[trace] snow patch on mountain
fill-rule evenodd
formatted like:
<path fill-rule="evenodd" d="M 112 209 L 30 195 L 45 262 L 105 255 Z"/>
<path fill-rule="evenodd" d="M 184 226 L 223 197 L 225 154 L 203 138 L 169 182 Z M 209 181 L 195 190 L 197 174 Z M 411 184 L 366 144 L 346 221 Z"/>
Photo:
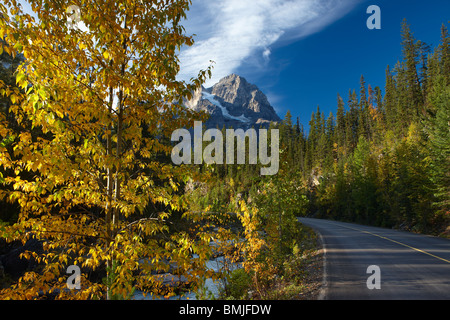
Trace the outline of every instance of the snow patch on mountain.
<path fill-rule="evenodd" d="M 247 118 L 243 114 L 238 117 L 231 115 L 228 111 L 220 102 L 216 100 L 214 95 L 209 93 L 210 92 L 203 91 L 202 94 L 202 98 L 207 100 L 211 102 L 214 105 L 220 108 L 224 117 L 234 120 L 238 120 L 244 123 L 252 122 Z"/>

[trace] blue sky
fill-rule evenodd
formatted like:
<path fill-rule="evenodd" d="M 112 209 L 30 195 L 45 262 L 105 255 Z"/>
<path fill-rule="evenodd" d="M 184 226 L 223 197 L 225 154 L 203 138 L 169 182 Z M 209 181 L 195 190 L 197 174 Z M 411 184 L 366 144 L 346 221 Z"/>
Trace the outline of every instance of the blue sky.
<path fill-rule="evenodd" d="M 416 38 L 424 41 L 434 47 L 439 43 L 441 26 L 444 22 L 449 28 L 450 14 L 450 0 L 444 0 L 280 0 L 223 0 L 219 1 L 203 0 L 194 0 L 185 25 L 188 34 L 196 33 L 194 47 L 183 49 L 181 53 L 182 71 L 180 76 L 187 79 L 209 64 L 209 60 L 215 60 L 213 78 L 205 86 L 210 86 L 229 73 L 237 73 L 258 86 L 267 96 L 282 119 L 288 110 L 307 127 L 311 114 L 319 105 L 326 115 L 336 110 L 337 92 L 347 101 L 349 88 L 359 92 L 359 79 L 363 74 L 367 84 L 384 88 L 386 67 L 388 63 L 392 68 L 401 57 L 400 37 L 401 23 L 406 17 Z M 366 11 L 370 5 L 378 5 L 381 9 L 381 30 L 369 30 L 365 23 L 370 16 Z"/>

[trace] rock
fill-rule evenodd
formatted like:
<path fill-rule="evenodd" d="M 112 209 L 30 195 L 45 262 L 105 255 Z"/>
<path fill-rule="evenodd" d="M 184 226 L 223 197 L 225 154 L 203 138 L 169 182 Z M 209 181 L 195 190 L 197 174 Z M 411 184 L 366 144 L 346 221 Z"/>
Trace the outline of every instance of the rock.
<path fill-rule="evenodd" d="M 177 287 L 184 285 L 188 283 L 188 281 L 186 277 L 182 275 L 181 276 L 170 274 L 172 273 L 167 273 L 163 274 L 155 275 L 155 280 L 162 283 L 163 286 L 172 288 Z"/>
<path fill-rule="evenodd" d="M 445 237 L 450 239 L 450 226 L 447 226 L 445 231 L 443 232 L 441 236 Z"/>
<path fill-rule="evenodd" d="M 256 85 L 248 83 L 246 79 L 237 75 L 233 74 L 220 80 L 217 84 L 212 87 L 211 93 L 220 98 L 225 102 L 231 113 L 235 112 L 238 113 L 243 111 L 245 117 L 252 118 L 256 122 L 257 119 L 264 119 L 270 121 L 280 121 L 280 119 L 273 109 L 264 93 L 261 92 Z"/>

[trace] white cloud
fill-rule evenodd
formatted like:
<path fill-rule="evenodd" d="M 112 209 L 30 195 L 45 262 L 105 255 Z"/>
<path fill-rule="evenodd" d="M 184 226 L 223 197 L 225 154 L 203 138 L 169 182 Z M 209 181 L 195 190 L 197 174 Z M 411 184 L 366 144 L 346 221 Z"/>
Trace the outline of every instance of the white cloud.
<path fill-rule="evenodd" d="M 184 23 L 187 34 L 196 34 L 194 46 L 183 49 L 180 55 L 182 69 L 179 75 L 181 79 L 187 80 L 196 75 L 200 69 L 204 69 L 210 64 L 210 60 L 215 61 L 212 80 L 208 81 L 207 86 L 215 83 L 221 78 L 235 71 L 245 60 L 246 64 L 253 55 L 262 56 L 266 63 L 270 58 L 270 47 L 282 40 L 289 42 L 307 36 L 316 32 L 341 17 L 351 9 L 358 0 L 223 0 L 219 1 L 203 0 L 194 0 L 191 9 L 188 13 L 188 19 Z"/>
<path fill-rule="evenodd" d="M 262 54 L 265 61 L 268 61 L 270 59 L 271 51 L 269 48 L 266 48 L 263 52 Z"/>

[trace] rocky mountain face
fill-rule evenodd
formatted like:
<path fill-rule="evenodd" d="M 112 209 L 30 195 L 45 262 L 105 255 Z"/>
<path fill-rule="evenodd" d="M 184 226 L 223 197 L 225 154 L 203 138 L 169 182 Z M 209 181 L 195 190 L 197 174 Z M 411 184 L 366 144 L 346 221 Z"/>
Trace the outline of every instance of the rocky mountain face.
<path fill-rule="evenodd" d="M 207 89 L 202 86 L 202 89 L 195 93 L 192 99 L 186 102 L 186 106 L 197 111 L 206 111 L 211 115 L 209 119 L 204 125 L 208 128 L 221 128 L 224 126 L 227 128 L 244 128 L 267 126 L 272 122 L 277 122 L 281 121 L 274 109 L 270 104 L 265 94 L 259 90 L 257 86 L 249 83 L 245 78 L 232 74 L 222 79 L 212 87 Z"/>

